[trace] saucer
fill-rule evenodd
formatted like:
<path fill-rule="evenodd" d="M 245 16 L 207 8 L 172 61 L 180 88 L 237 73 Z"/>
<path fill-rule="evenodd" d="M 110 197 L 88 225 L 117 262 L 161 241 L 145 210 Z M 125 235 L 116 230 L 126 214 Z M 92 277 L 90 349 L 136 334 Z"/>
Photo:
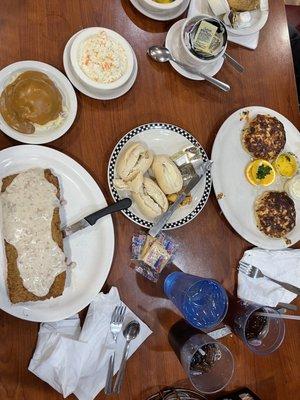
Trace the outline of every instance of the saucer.
<path fill-rule="evenodd" d="M 126 83 L 121 87 L 117 89 L 112 90 L 110 94 L 102 92 L 99 90 L 92 90 L 86 87 L 82 82 L 78 80 L 73 71 L 70 58 L 70 49 L 72 44 L 75 37 L 79 32 L 78 32 L 70 38 L 65 47 L 63 55 L 63 63 L 66 74 L 69 79 L 73 85 L 78 90 L 87 96 L 95 99 L 102 100 L 111 100 L 120 97 L 129 91 L 135 82 L 137 75 L 138 69 L 138 65 L 137 61 L 136 56 L 132 48 L 134 59 L 134 63 L 133 70 L 130 77 Z"/>
<path fill-rule="evenodd" d="M 152 12 L 148 10 L 145 9 L 138 0 L 130 0 L 130 1 L 135 8 L 144 15 L 148 17 L 149 18 L 160 21 L 166 21 L 174 19 L 180 16 L 188 7 L 189 6 L 190 0 L 189 0 L 185 3 L 182 3 L 182 4 L 178 10 L 174 12 L 167 11 L 157 12 Z"/>
<path fill-rule="evenodd" d="M 180 38 L 182 25 L 183 25 L 186 19 L 182 19 L 173 24 L 169 30 L 166 37 L 165 41 L 165 45 L 170 51 L 173 56 L 179 60 L 183 59 L 182 58 L 182 46 Z M 198 69 L 205 74 L 210 76 L 214 76 L 221 68 L 225 58 L 221 57 L 214 63 L 210 63 Z M 189 72 L 184 69 L 174 62 L 170 60 L 170 63 L 175 70 L 180 74 L 187 78 L 194 80 L 205 80 L 201 76 Z"/>

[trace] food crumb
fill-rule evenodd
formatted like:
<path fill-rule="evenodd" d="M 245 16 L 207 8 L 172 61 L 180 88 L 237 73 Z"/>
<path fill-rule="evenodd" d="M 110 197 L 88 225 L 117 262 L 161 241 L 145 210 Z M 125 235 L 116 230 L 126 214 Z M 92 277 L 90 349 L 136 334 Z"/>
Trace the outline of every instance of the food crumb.
<path fill-rule="evenodd" d="M 217 194 L 216 198 L 217 196 L 217 200 L 219 200 L 225 197 L 224 193 L 220 193 L 218 194 Z"/>
<path fill-rule="evenodd" d="M 248 124 L 250 120 L 249 115 L 249 111 L 242 111 L 240 118 L 240 122 L 241 121 L 245 120 Z"/>

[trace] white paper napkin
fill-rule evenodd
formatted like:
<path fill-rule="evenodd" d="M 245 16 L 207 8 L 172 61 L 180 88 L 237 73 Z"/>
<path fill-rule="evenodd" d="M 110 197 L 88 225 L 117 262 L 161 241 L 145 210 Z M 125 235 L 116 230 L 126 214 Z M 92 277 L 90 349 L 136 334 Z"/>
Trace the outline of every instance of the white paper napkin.
<path fill-rule="evenodd" d="M 246 35 L 242 36 L 235 35 L 228 31 L 228 40 L 235 43 L 243 46 L 253 50 L 257 48 L 259 39 L 259 32 L 256 32 L 250 35 Z M 205 14 L 212 15 L 212 12 L 207 0 L 191 0 L 188 12 L 188 18 L 198 14 Z"/>
<path fill-rule="evenodd" d="M 265 274 L 277 280 L 289 283 L 300 288 L 300 250 L 293 249 L 279 250 L 278 251 L 264 250 L 258 248 L 254 248 L 245 252 L 242 260 L 247 262 L 259 268 Z M 264 305 L 274 307 L 280 302 L 289 303 L 298 296 L 265 278 L 261 278 L 253 279 L 240 272 L 238 274 L 238 288 L 237 293 L 238 297 L 247 300 Z"/>
<path fill-rule="evenodd" d="M 66 320 L 53 323 L 41 323 L 36 350 L 29 365 L 29 370 L 50 385 L 65 397 L 74 393 L 79 400 L 93 400 L 105 385 L 109 358 L 114 348 L 112 337 L 110 333 L 110 324 L 111 316 L 115 306 L 121 303 L 117 288 L 113 287 L 108 294 L 99 293 L 90 306 L 83 326 L 80 330 L 80 323 L 78 315 Z M 127 308 L 124 324 L 134 319 L 140 322 L 141 328 L 138 337 L 130 343 L 129 358 L 152 332 L 131 310 Z M 120 333 L 117 341 L 115 365 L 115 373 L 118 371 L 125 342 L 124 336 Z"/>

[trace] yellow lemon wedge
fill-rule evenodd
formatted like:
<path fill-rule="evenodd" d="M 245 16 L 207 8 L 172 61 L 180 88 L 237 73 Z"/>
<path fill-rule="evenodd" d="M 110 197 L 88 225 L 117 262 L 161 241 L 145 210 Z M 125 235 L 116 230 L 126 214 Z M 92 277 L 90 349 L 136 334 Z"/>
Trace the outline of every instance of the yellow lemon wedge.
<path fill-rule="evenodd" d="M 247 180 L 253 185 L 269 186 L 275 181 L 276 177 L 276 173 L 274 168 L 272 164 L 265 160 L 261 159 L 257 159 L 249 163 L 246 168 L 245 173 Z"/>
<path fill-rule="evenodd" d="M 274 164 L 276 171 L 282 176 L 289 178 L 293 177 L 296 173 L 298 168 L 297 160 L 296 156 L 292 153 L 281 153 L 277 158 Z"/>

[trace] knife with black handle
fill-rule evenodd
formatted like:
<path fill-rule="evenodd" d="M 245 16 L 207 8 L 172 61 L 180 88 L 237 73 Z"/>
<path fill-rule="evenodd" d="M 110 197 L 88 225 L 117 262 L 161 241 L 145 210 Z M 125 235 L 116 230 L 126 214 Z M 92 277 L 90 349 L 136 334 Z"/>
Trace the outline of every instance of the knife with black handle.
<path fill-rule="evenodd" d="M 67 237 L 73 234 L 78 231 L 94 225 L 99 219 L 107 215 L 129 208 L 132 204 L 131 198 L 125 198 L 112 204 L 87 216 L 81 220 L 67 227 L 63 227 L 62 231 L 63 237 Z"/>

